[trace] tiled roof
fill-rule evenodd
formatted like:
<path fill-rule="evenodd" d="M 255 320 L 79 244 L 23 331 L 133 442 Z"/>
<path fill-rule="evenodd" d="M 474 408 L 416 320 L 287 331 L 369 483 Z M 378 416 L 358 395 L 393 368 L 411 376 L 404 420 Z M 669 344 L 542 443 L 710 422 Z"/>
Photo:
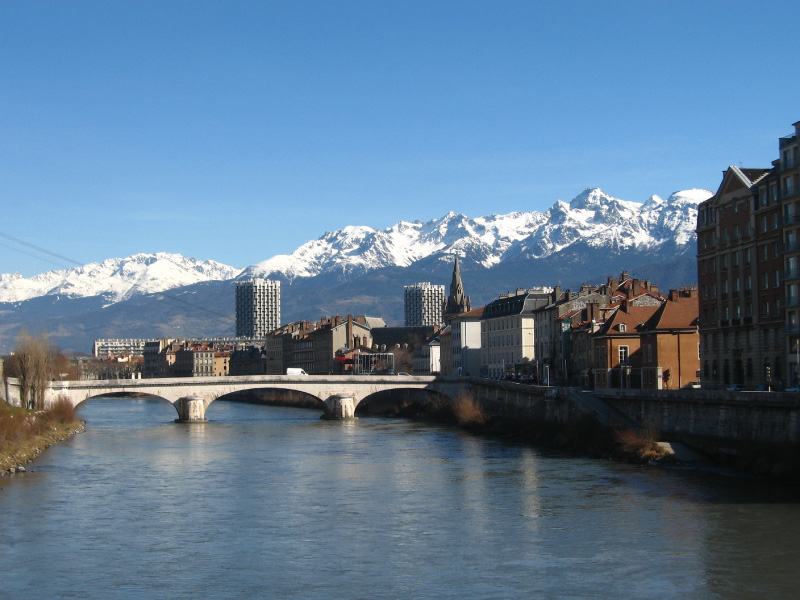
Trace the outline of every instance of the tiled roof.
<path fill-rule="evenodd" d="M 699 298 L 695 295 L 691 297 L 681 297 L 676 301 L 669 301 L 665 302 L 646 324 L 647 329 L 683 329 L 692 328 L 699 315 Z"/>

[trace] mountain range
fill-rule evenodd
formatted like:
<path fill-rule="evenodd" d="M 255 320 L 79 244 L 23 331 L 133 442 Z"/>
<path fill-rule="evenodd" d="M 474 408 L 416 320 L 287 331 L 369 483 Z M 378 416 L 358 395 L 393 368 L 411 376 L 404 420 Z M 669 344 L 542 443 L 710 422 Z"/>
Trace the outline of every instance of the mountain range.
<path fill-rule="evenodd" d="M 650 279 L 665 289 L 696 282 L 696 240 L 694 231 L 698 204 L 713 195 L 707 190 L 680 191 L 665 199 L 652 195 L 644 204 L 616 199 L 595 188 L 585 190 L 568 203 L 557 200 L 546 212 L 531 211 L 472 218 L 452 212 L 432 221 L 401 222 L 385 230 L 351 225 L 305 243 L 289 255 L 278 255 L 243 269 L 168 253 L 138 254 L 25 278 L 17 274 L 0 274 L 0 352 L 10 351 L 19 328 L 46 331 L 61 348 L 88 351 L 95 338 L 232 336 L 235 329 L 234 306 L 234 281 L 258 277 L 281 280 L 283 322 L 347 313 L 381 316 L 390 324 L 402 324 L 403 285 L 421 281 L 449 284 L 454 254 L 459 256 L 465 288 L 476 307 L 511 289 L 556 284 L 567 287 L 600 282 L 624 269 L 643 279 Z"/>

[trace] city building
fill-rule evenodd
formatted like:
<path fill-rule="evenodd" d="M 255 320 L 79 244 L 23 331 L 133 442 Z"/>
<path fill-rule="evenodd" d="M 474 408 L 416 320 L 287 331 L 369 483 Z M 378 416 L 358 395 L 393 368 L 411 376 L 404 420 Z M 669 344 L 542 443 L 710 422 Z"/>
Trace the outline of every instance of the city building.
<path fill-rule="evenodd" d="M 720 388 L 737 385 L 747 389 L 785 387 L 798 381 L 798 347 L 800 308 L 798 297 L 800 281 L 800 237 L 800 191 L 798 179 L 798 139 L 799 121 L 793 134 L 779 140 L 779 157 L 770 168 L 744 168 L 733 166 L 724 171 L 722 181 L 715 195 L 699 205 L 697 224 L 701 379 L 703 387 Z"/>
<path fill-rule="evenodd" d="M 594 384 L 596 388 L 642 388 L 642 368 L 641 335 L 638 328 L 655 314 L 660 306 L 635 306 L 628 299 L 624 299 L 616 309 L 607 316 L 602 326 L 592 337 L 595 357 L 594 364 Z"/>
<path fill-rule="evenodd" d="M 280 326 L 281 314 L 280 281 L 257 279 L 236 282 L 236 336 L 241 337 L 263 339 L 267 334 Z"/>
<path fill-rule="evenodd" d="M 532 290 L 517 289 L 515 293 L 503 295 L 485 306 L 481 318 L 481 360 L 480 375 L 492 377 L 506 376 L 514 371 L 515 366 L 535 361 L 534 316 L 535 310 L 550 303 L 551 297 L 549 290 L 541 288 Z"/>
<path fill-rule="evenodd" d="M 439 325 L 443 322 L 443 309 L 446 302 L 445 285 L 434 285 L 429 282 L 420 282 L 404 287 L 404 303 L 405 323 L 406 327 L 413 327 Z"/>
<path fill-rule="evenodd" d="M 135 356 L 139 357 L 143 356 L 145 345 L 149 342 L 154 341 L 151 339 L 96 339 L 93 344 L 93 354 L 96 358 L 103 359 L 124 356 Z"/>
<path fill-rule="evenodd" d="M 476 376 L 480 374 L 481 360 L 481 319 L 483 315 L 484 307 L 480 307 L 460 314 L 454 317 L 450 323 L 451 338 L 448 373 L 455 376 Z M 442 356 L 443 363 L 446 358 Z"/>
<path fill-rule="evenodd" d="M 697 290 L 693 289 L 671 290 L 667 299 L 646 323 L 640 327 L 643 353 L 642 362 L 642 387 L 650 389 L 679 389 L 699 381 L 700 362 L 699 347 L 700 341 L 698 323 L 699 306 Z"/>
<path fill-rule="evenodd" d="M 438 331 L 413 351 L 413 375 L 440 375 L 440 348 L 439 331 Z"/>
<path fill-rule="evenodd" d="M 794 133 L 779 139 L 780 159 L 774 163 L 774 177 L 779 185 L 783 212 L 783 247 L 785 264 L 783 269 L 784 301 L 784 328 L 785 387 L 800 387 L 800 121 L 794 124 Z"/>

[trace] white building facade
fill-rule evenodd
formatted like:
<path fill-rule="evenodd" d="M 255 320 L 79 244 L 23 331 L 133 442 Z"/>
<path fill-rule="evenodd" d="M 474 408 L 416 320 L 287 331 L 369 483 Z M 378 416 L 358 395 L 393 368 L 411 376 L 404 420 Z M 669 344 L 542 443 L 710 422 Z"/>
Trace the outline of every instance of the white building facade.
<path fill-rule="evenodd" d="M 236 337 L 245 337 L 253 339 L 264 339 L 267 334 L 280 326 L 281 315 L 280 310 L 280 281 L 258 279 L 236 282 Z"/>
<path fill-rule="evenodd" d="M 443 322 L 443 310 L 447 299 L 444 285 L 434 285 L 429 282 L 420 282 L 404 287 L 405 326 L 425 326 L 438 325 Z"/>

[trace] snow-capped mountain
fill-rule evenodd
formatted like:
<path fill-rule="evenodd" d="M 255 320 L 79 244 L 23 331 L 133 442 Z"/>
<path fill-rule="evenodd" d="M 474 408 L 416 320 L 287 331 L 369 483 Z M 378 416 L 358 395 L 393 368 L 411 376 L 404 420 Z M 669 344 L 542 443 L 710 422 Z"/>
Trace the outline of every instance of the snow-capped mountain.
<path fill-rule="evenodd" d="M 580 242 L 591 248 L 603 248 L 617 253 L 628 250 L 654 251 L 667 242 L 682 248 L 694 240 L 697 205 L 713 194 L 705 190 L 690 190 L 675 193 L 665 200 L 654 195 L 643 204 L 615 199 L 597 188 L 585 190 L 569 203 L 558 200 L 544 213 L 533 211 L 472 218 L 453 212 L 425 223 L 404 221 L 384 230 L 361 226 L 350 226 L 305 243 L 289 255 L 279 255 L 242 270 L 212 261 L 200 261 L 175 254 L 139 254 L 123 259 L 112 259 L 66 270 L 52 271 L 29 278 L 14 274 L 0 275 L 0 302 L 12 303 L 43 296 L 78 298 L 102 296 L 109 305 L 136 295 L 160 292 L 197 283 L 254 277 L 280 277 L 290 281 L 329 273 L 345 280 L 383 267 L 408 267 L 425 258 L 436 257 L 448 261 L 447 254 L 456 253 L 468 261 L 489 269 L 508 261 L 550 257 Z"/>
<path fill-rule="evenodd" d="M 348 313 L 382 316 L 390 325 L 403 323 L 403 286 L 418 280 L 448 284 L 452 271 L 452 252 L 461 256 L 463 281 L 475 305 L 487 302 L 508 290 L 539 285 L 595 283 L 626 269 L 665 288 L 696 282 L 695 233 L 697 205 L 713 194 L 702 189 L 677 192 L 665 200 L 655 195 L 642 204 L 613 198 L 598 189 L 587 189 L 568 203 L 557 201 L 545 212 L 521 212 L 472 218 L 452 212 L 428 222 L 401 222 L 385 230 L 353 225 L 308 242 L 289 255 L 277 256 L 242 270 L 211 261 L 200 261 L 173 254 L 143 254 L 25 278 L 18 275 L 0 275 L 0 353 L 12 350 L 16 333 L 24 327 L 32 331 L 47 330 L 56 344 L 65 349 L 89 349 L 94 339 L 113 337 L 169 337 L 228 336 L 234 333 L 235 280 L 257 276 L 274 278 L 292 283 L 282 291 L 282 315 L 285 322 Z"/>
<path fill-rule="evenodd" d="M 560 200 L 544 213 L 534 211 L 470 218 L 453 212 L 428 222 L 402 222 L 382 230 L 362 226 L 346 228 L 325 234 L 317 240 L 307 242 L 290 255 L 279 255 L 245 269 L 242 277 L 283 277 L 290 280 L 334 272 L 345 277 L 388 266 L 407 267 L 426 257 L 456 253 L 486 268 L 514 259 L 536 259 L 548 257 L 578 242 L 585 242 L 589 247 L 622 250 L 654 250 L 668 242 L 682 247 L 694 239 L 697 205 L 711 196 L 712 192 L 705 190 L 691 190 L 673 193 L 666 201 L 655 195 L 643 204 L 616 199 L 595 188 L 585 190 L 568 204 Z"/>
<path fill-rule="evenodd" d="M 174 288 L 207 281 L 234 279 L 242 270 L 213 261 L 200 261 L 177 254 L 158 253 L 154 254 L 139 254 L 123 259 L 116 258 L 65 270 L 51 271 L 29 278 L 24 278 L 18 274 L 0 274 L 0 302 L 18 302 L 46 295 L 79 298 L 103 296 L 108 304 L 119 302 L 134 295 L 161 292 Z"/>

